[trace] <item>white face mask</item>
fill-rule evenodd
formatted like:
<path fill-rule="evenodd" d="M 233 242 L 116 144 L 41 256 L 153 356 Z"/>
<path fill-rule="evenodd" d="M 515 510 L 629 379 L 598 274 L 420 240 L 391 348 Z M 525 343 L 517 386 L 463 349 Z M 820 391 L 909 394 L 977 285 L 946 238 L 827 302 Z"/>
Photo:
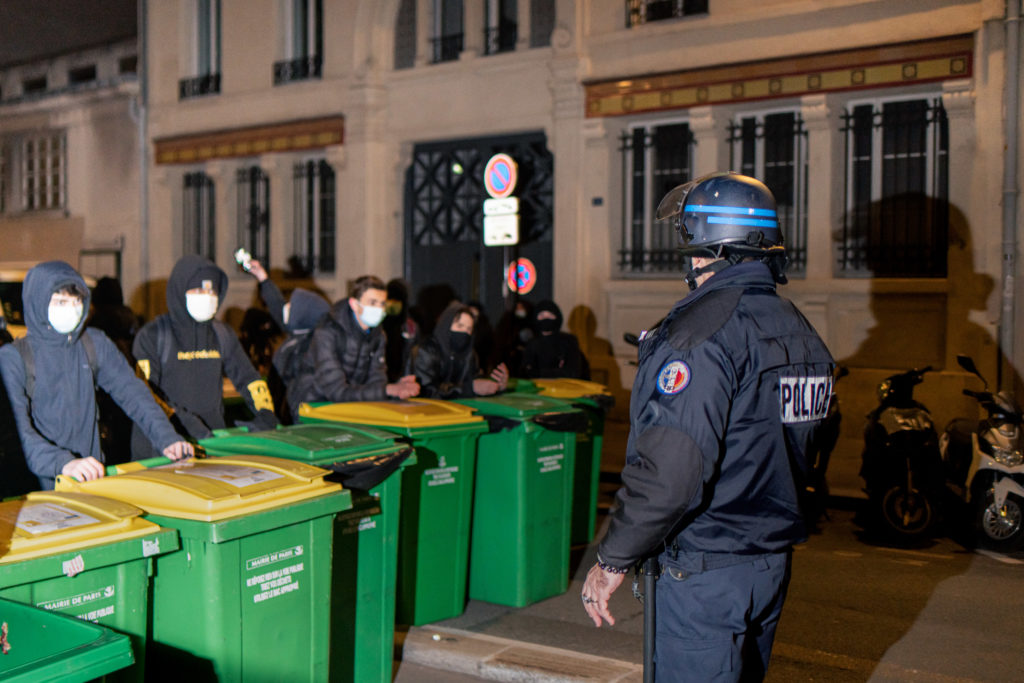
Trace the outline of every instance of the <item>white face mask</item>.
<path fill-rule="evenodd" d="M 360 321 L 369 328 L 373 328 L 379 325 L 385 316 L 385 309 L 381 306 L 362 306 L 362 313 L 359 317 Z"/>
<path fill-rule="evenodd" d="M 61 334 L 67 334 L 73 331 L 81 321 L 84 309 L 82 303 L 78 303 L 71 305 L 50 305 L 48 309 L 48 319 L 54 330 Z"/>
<path fill-rule="evenodd" d="M 219 300 L 217 295 L 201 292 L 186 292 L 186 308 L 191 317 L 198 322 L 204 322 L 213 318 L 218 308 Z"/>

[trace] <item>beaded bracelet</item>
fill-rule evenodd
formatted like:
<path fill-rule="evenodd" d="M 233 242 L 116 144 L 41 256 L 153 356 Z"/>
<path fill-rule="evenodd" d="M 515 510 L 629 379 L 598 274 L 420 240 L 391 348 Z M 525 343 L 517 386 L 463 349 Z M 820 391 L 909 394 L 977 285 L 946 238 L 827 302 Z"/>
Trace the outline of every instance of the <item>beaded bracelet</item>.
<path fill-rule="evenodd" d="M 615 567 L 607 564 L 602 561 L 598 554 L 597 561 L 597 566 L 604 571 L 615 574 L 625 574 L 629 572 L 630 567 L 621 568 Z"/>

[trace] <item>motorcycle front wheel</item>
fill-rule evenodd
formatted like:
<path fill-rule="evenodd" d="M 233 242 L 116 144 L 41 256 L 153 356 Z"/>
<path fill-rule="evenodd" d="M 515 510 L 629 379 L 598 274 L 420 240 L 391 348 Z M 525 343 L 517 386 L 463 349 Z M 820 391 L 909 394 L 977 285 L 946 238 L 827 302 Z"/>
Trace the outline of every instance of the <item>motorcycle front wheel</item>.
<path fill-rule="evenodd" d="M 922 537 L 930 531 L 935 521 L 935 512 L 934 507 L 928 497 L 915 488 L 902 486 L 893 486 L 886 490 L 880 501 L 882 517 L 885 527 L 898 538 L 907 539 Z"/>
<path fill-rule="evenodd" d="M 1000 552 L 1012 551 L 1024 545 L 1024 525 L 1022 525 L 1022 500 L 1011 494 L 1007 496 L 1002 508 L 996 506 L 993 493 L 990 489 L 977 507 L 975 519 L 978 542 L 983 547 Z"/>

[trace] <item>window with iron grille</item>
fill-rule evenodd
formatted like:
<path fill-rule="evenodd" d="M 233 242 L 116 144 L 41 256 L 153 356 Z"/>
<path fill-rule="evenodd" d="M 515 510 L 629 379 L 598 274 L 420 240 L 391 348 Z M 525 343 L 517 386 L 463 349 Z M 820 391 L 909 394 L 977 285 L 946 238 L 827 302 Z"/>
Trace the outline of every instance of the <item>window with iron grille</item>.
<path fill-rule="evenodd" d="M 790 261 L 788 270 L 792 275 L 805 272 L 807 253 L 807 155 L 806 132 L 800 114 L 792 110 L 762 114 L 742 115 L 729 126 L 730 168 L 760 180 L 771 190 L 776 200 L 779 222 Z"/>
<path fill-rule="evenodd" d="M 651 22 L 708 13 L 708 0 L 626 0 L 626 24 L 627 28 Z"/>
<path fill-rule="evenodd" d="M 464 31 L 463 24 L 463 11 L 462 0 L 433 0 L 432 49 L 433 47 L 432 62 L 437 63 L 457 60 L 463 48 Z"/>
<path fill-rule="evenodd" d="M 631 128 L 621 136 L 623 188 L 623 227 L 619 263 L 620 269 L 628 274 L 681 272 L 684 261 L 678 252 L 679 244 L 674 228 L 669 221 L 654 221 L 654 215 L 660 200 L 668 191 L 692 178 L 692 161 L 695 142 L 687 122 L 668 122 Z"/>
<path fill-rule="evenodd" d="M 273 64 L 273 80 L 275 85 L 296 81 L 321 77 L 323 53 L 322 0 L 291 0 L 290 12 L 287 16 L 287 48 L 288 58 Z"/>
<path fill-rule="evenodd" d="M 335 171 L 324 159 L 311 159 L 295 165 L 294 170 L 295 192 L 294 252 L 292 269 L 308 273 L 331 273 L 335 272 L 336 244 L 336 192 Z"/>
<path fill-rule="evenodd" d="M 484 53 L 488 55 L 511 51 L 515 49 L 517 37 L 517 0 L 486 0 L 486 26 L 484 40 Z"/>
<path fill-rule="evenodd" d="M 269 177 L 259 166 L 251 166 L 237 170 L 238 228 L 238 243 L 243 247 L 257 260 L 269 268 Z"/>
<path fill-rule="evenodd" d="M 417 38 L 416 33 L 416 23 L 417 19 L 416 10 L 417 0 L 400 0 L 395 27 L 394 56 L 394 69 L 401 69 L 412 68 L 415 64 Z"/>
<path fill-rule="evenodd" d="M 900 277 L 945 277 L 947 270 L 948 218 L 948 124 L 940 98 L 922 98 L 851 103 L 843 116 L 846 145 L 845 197 L 846 201 L 837 256 L 839 274 L 851 276 Z"/>
<path fill-rule="evenodd" d="M 552 33 L 554 29 L 556 12 L 554 0 L 530 0 L 530 48 L 549 47 Z"/>
<path fill-rule="evenodd" d="M 192 0 L 194 24 L 192 52 L 190 59 L 193 76 L 179 80 L 179 99 L 186 99 L 220 92 L 220 39 L 221 23 L 220 0 Z"/>
<path fill-rule="evenodd" d="M 215 188 L 213 178 L 201 171 L 184 174 L 183 184 L 183 254 L 197 254 L 215 261 Z"/>
<path fill-rule="evenodd" d="M 66 196 L 65 151 L 65 134 L 53 132 L 24 138 L 21 145 L 21 158 L 20 171 L 22 207 L 28 211 L 64 208 Z"/>

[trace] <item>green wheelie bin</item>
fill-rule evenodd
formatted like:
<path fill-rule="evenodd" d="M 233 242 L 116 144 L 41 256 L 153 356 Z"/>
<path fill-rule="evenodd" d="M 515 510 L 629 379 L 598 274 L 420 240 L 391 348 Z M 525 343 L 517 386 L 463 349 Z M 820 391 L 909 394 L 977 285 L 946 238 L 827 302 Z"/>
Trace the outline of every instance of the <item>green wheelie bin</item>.
<path fill-rule="evenodd" d="M 34 493 L 0 502 L 0 598 L 64 614 L 111 628 L 130 637 L 138 664 L 118 672 L 115 676 L 118 680 L 143 681 L 148 617 L 148 597 L 154 557 L 179 548 L 177 532 L 142 519 L 143 511 L 135 506 L 93 495 L 47 491 Z"/>
<path fill-rule="evenodd" d="M 400 623 L 420 625 L 460 615 L 465 610 L 467 566 L 477 437 L 487 430 L 487 423 L 467 407 L 444 401 L 425 399 L 412 399 L 405 401 L 360 402 L 327 404 L 303 404 L 298 412 L 304 423 L 335 422 L 370 425 L 401 436 L 415 448 L 416 464 L 403 469 L 398 560 L 397 618 Z"/>
<path fill-rule="evenodd" d="M 457 400 L 487 416 L 491 431 L 479 438 L 471 541 L 469 598 L 510 606 L 521 607 L 564 592 L 569 580 L 570 529 L 576 437 L 585 427 L 585 415 L 563 401 L 535 395 L 511 393 L 502 395 Z"/>
<path fill-rule="evenodd" d="M 583 411 L 587 418 L 587 428 L 577 436 L 572 519 L 570 538 L 572 544 L 589 544 L 594 537 L 604 428 L 607 413 L 614 404 L 614 398 L 605 386 L 595 382 L 568 378 L 538 379 L 531 380 L 540 395 L 564 400 Z"/>
<path fill-rule="evenodd" d="M 391 681 L 394 640 L 398 529 L 401 498 L 401 479 L 397 469 L 416 463 L 411 446 L 395 442 L 395 435 L 371 427 L 323 423 L 286 426 L 273 430 L 249 433 L 244 429 L 217 430 L 212 437 L 200 441 L 208 456 L 247 454 L 279 457 L 333 470 L 329 479 L 341 482 L 351 491 L 353 506 L 335 517 L 332 584 L 330 681 Z"/>
<path fill-rule="evenodd" d="M 255 456 L 190 459 L 149 468 L 138 462 L 117 466 L 121 474 L 83 483 L 58 476 L 57 488 L 98 494 L 138 506 L 147 513 L 147 519 L 180 533 L 181 550 L 157 557 L 152 590 L 151 637 L 147 654 L 147 681 L 323 681 L 328 677 L 330 604 L 333 520 L 336 514 L 351 507 L 350 493 L 336 483 L 323 481 L 329 471 L 288 460 Z"/>
<path fill-rule="evenodd" d="M 75 683 L 87 681 L 131 666 L 134 661 L 129 637 L 101 626 L 61 614 L 6 600 L 0 601 L 0 679 L 6 683 L 35 683 L 48 682 Z"/>

